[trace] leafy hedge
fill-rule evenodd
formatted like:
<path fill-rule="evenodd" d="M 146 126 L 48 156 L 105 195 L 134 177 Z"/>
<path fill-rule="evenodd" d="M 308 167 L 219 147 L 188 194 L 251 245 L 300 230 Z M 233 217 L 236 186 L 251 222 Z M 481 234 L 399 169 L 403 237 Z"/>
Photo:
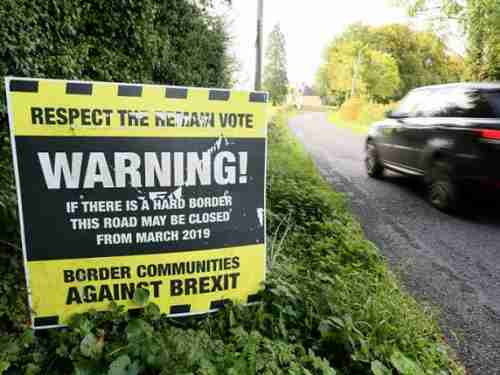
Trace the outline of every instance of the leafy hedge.
<path fill-rule="evenodd" d="M 0 374 L 42 374 L 114 375 L 155 374 L 362 374 L 463 374 L 450 357 L 435 323 L 413 300 L 401 291 L 372 244 L 365 240 L 359 225 L 349 214 L 342 196 L 333 192 L 318 175 L 311 161 L 291 138 L 284 125 L 286 116 L 279 112 L 276 123 L 271 124 L 269 135 L 268 221 L 268 276 L 261 304 L 249 307 L 233 306 L 207 317 L 178 320 L 161 317 L 156 306 L 147 302 L 147 295 L 135 295 L 136 304 L 145 306 L 143 312 L 131 314 L 114 304 L 111 312 L 93 312 L 75 316 L 70 328 L 40 332 L 35 337 L 31 330 L 23 328 L 27 316 L 20 313 L 9 313 L 3 307 L 0 331 L 8 333 L 0 336 Z M 14 288 L 17 280 L 1 277 L 0 286 Z M 25 295 L 17 296 L 17 292 L 9 294 L 20 303 L 25 301 Z"/>
<path fill-rule="evenodd" d="M 173 84 L 189 86 L 224 87 L 229 84 L 232 66 L 228 58 L 228 36 L 224 28 L 223 20 L 209 15 L 205 8 L 186 0 L 3 0 L 0 3 L 0 81 L 0 91 L 4 92 L 3 77 L 7 75 L 107 81 Z M 3 93 L 0 97 L 0 127 L 5 129 L 5 98 Z"/>

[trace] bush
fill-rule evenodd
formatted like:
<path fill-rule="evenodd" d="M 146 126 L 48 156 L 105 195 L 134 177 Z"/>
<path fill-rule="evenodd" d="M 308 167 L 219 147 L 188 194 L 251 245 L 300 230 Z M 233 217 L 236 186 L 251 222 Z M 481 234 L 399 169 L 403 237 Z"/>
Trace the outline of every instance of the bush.
<path fill-rule="evenodd" d="M 356 98 L 351 98 L 344 102 L 340 108 L 339 113 L 342 120 L 350 122 L 358 122 L 362 124 L 367 124 L 381 120 L 385 117 L 386 112 L 394 107 L 396 103 L 383 104 L 371 102 L 363 98 L 354 97 Z"/>
<path fill-rule="evenodd" d="M 367 103 L 360 98 L 356 97 L 347 99 L 341 106 L 339 113 L 342 118 L 346 121 L 356 121 L 359 119 L 362 107 Z"/>

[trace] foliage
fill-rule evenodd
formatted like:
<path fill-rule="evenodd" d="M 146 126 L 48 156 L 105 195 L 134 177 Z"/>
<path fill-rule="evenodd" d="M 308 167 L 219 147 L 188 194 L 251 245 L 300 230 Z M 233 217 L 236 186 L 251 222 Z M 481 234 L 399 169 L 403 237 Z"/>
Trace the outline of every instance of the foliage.
<path fill-rule="evenodd" d="M 69 328 L 34 333 L 23 327 L 24 315 L 3 317 L 4 325 L 0 339 L 0 374 L 106 375 L 169 374 L 329 374 L 390 374 L 397 370 L 402 375 L 447 373 L 463 375 L 463 370 L 455 365 L 433 319 L 400 289 L 373 245 L 364 239 L 360 226 L 350 215 L 343 197 L 333 192 L 317 173 L 313 163 L 291 137 L 285 125 L 286 116 L 280 111 L 269 131 L 268 226 L 269 270 L 265 288 L 261 294 L 262 303 L 254 306 L 228 306 L 218 313 L 206 317 L 178 320 L 162 317 L 157 306 L 149 303 L 147 293 L 137 292 L 134 298 L 141 312 L 128 312 L 114 303 L 108 312 L 92 312 L 74 316 Z M 0 285 L 14 286 L 17 281 L 6 279 L 3 272 Z"/>
<path fill-rule="evenodd" d="M 264 87 L 270 94 L 271 99 L 274 105 L 282 104 L 286 99 L 288 87 L 287 66 L 285 39 L 284 34 L 281 32 L 279 24 L 276 24 L 273 29 L 268 38 L 268 43 L 265 54 L 266 62 L 264 72 Z"/>
<path fill-rule="evenodd" d="M 318 94 L 321 98 L 323 104 L 329 104 L 329 98 L 331 90 L 328 78 L 328 70 L 326 64 L 322 64 L 318 69 L 315 76 L 313 88 Z"/>
<path fill-rule="evenodd" d="M 362 66 L 360 74 L 366 85 L 366 90 L 375 101 L 383 102 L 394 96 L 398 89 L 401 83 L 398 66 L 396 61 L 390 54 L 376 50 L 367 49 L 364 54 L 366 61 Z"/>
<path fill-rule="evenodd" d="M 223 21 L 187 0 L 110 0 L 105 2 L 98 0 L 5 0 L 0 3 L 0 77 L 8 75 L 110 81 L 193 85 L 212 87 L 229 85 L 231 67 L 228 63 L 227 46 L 228 37 L 224 29 Z M 3 95 L 0 100 L 0 113 L 5 113 L 5 99 Z M 4 90 L 2 78 L 0 90 Z M 5 126 L 4 120 L 0 125 Z"/>
<path fill-rule="evenodd" d="M 356 89 L 355 85 L 357 84 L 357 92 L 360 93 L 365 92 L 364 82 L 359 78 L 359 66 L 361 62 L 361 58 L 360 54 L 362 46 L 355 42 L 351 41 L 340 41 L 340 42 L 333 44 L 329 50 L 328 54 L 327 71 L 328 87 L 339 92 L 343 92 L 351 96 Z"/>
<path fill-rule="evenodd" d="M 382 104 L 368 101 L 366 98 L 360 97 L 362 98 L 352 98 L 343 103 L 341 107 L 336 111 L 331 111 L 328 116 L 329 122 L 338 127 L 343 127 L 348 128 L 357 133 L 366 134 L 370 125 L 377 121 L 382 120 L 385 116 L 386 112 L 392 109 L 397 105 L 394 101 L 386 104 Z"/>
<path fill-rule="evenodd" d="M 323 87 L 327 87 L 332 94 L 342 93 L 341 100 L 353 95 L 365 95 L 378 102 L 386 102 L 400 99 L 410 90 L 416 87 L 432 84 L 444 83 L 459 80 L 463 73 L 463 63 L 460 57 L 448 51 L 443 41 L 431 32 L 414 31 L 407 26 L 398 24 L 394 24 L 377 27 L 372 27 L 361 24 L 353 24 L 342 34 L 333 40 L 328 49 L 325 63 L 328 74 L 319 76 L 320 79 L 328 79 L 328 83 L 322 83 Z"/>
<path fill-rule="evenodd" d="M 466 78 L 474 80 L 500 80 L 500 2 L 496 0 L 467 0 L 463 1 L 453 0 L 401 0 L 396 3 L 406 7 L 411 15 L 427 16 L 433 22 L 445 22 L 451 19 L 456 20 L 461 24 L 468 41 L 466 61 Z"/>
<path fill-rule="evenodd" d="M 367 45 L 362 45 L 359 41 L 341 41 L 331 48 L 327 67 L 327 79 L 329 83 L 323 85 L 333 88 L 337 91 L 347 93 L 350 97 L 362 95 L 367 95 L 373 99 L 381 101 L 387 100 L 395 94 L 401 83 L 398 66 L 394 58 L 388 54 L 371 48 Z"/>

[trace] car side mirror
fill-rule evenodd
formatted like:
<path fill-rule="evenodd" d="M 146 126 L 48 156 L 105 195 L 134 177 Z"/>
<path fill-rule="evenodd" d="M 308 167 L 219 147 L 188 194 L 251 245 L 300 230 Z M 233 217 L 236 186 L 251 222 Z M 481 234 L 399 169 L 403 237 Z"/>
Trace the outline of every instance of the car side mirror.
<path fill-rule="evenodd" d="M 385 113 L 385 117 L 388 118 L 393 118 L 393 111 L 391 110 L 386 110 Z"/>

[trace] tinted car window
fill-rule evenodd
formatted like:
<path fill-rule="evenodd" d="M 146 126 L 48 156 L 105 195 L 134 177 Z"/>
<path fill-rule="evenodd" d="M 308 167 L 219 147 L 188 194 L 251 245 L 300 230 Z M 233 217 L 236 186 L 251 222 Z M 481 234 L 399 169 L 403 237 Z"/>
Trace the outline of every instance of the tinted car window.
<path fill-rule="evenodd" d="M 500 118 L 500 90 L 496 91 L 487 91 L 483 93 L 484 96 L 488 102 L 491 108 L 495 118 Z"/>
<path fill-rule="evenodd" d="M 418 108 L 417 117 L 440 117 L 445 116 L 446 109 L 448 105 L 449 98 L 447 94 L 444 90 L 436 89 L 428 90 L 427 93 L 422 99 L 420 104 Z"/>
<path fill-rule="evenodd" d="M 487 92 L 475 89 L 457 88 L 436 89 L 434 93 L 428 98 L 429 105 L 427 109 L 424 113 L 425 116 L 442 117 L 455 117 L 478 118 L 493 118 L 498 117 L 498 112 L 497 103 L 499 99 L 495 92 Z"/>
<path fill-rule="evenodd" d="M 430 94 L 425 90 L 418 90 L 409 93 L 401 102 L 399 106 L 393 113 L 395 115 L 399 117 L 415 117 L 419 111 L 419 108 L 427 95 Z"/>

